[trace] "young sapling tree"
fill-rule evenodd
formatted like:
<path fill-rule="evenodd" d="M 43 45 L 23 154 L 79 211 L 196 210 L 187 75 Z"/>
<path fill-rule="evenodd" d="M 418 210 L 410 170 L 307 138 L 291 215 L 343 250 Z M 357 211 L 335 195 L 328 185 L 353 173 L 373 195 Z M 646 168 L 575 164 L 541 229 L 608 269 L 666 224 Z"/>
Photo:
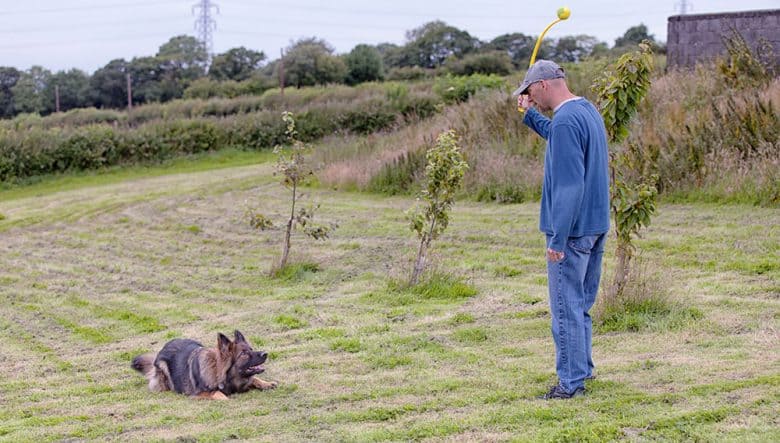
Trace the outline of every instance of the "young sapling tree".
<path fill-rule="evenodd" d="M 455 132 L 450 130 L 440 134 L 435 145 L 428 150 L 426 154 L 427 164 L 425 170 L 426 185 L 417 200 L 417 205 L 407 212 L 410 222 L 410 227 L 417 235 L 420 240 L 418 251 L 409 285 L 416 285 L 425 267 L 427 255 L 431 242 L 435 239 L 447 228 L 449 221 L 449 212 L 468 166 L 462 155 Z"/>

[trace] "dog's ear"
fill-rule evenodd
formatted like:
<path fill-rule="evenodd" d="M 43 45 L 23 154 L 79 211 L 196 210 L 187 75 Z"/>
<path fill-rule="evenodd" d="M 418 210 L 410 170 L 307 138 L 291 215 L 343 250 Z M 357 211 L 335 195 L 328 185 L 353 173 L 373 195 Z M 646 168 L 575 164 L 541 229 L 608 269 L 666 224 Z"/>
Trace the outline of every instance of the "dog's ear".
<path fill-rule="evenodd" d="M 230 347 L 232 343 L 228 337 L 221 333 L 219 333 L 218 336 L 218 349 L 221 354 L 226 354 L 230 352 Z"/>
<path fill-rule="evenodd" d="M 246 339 L 245 338 L 241 332 L 235 329 L 234 334 L 235 339 L 234 337 L 236 343 L 242 342 L 246 343 Z"/>

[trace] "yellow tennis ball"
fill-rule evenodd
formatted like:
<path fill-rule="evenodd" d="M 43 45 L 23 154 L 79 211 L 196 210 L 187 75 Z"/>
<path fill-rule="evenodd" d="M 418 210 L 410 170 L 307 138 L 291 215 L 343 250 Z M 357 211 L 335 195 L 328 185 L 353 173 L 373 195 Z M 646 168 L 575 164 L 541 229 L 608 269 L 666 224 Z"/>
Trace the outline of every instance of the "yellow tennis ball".
<path fill-rule="evenodd" d="M 570 9 L 567 7 L 562 7 L 557 10 L 557 15 L 559 19 L 564 20 L 568 19 L 570 17 L 571 13 Z"/>

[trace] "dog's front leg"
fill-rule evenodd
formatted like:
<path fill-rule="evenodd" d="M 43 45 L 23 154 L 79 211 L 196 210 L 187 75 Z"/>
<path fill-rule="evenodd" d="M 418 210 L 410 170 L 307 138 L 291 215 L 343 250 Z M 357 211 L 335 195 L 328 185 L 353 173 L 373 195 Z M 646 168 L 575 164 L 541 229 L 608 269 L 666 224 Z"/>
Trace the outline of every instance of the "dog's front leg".
<path fill-rule="evenodd" d="M 266 381 L 261 379 L 257 377 L 253 377 L 251 386 L 256 389 L 263 390 L 272 389 L 278 387 L 278 382 L 272 381 Z"/>

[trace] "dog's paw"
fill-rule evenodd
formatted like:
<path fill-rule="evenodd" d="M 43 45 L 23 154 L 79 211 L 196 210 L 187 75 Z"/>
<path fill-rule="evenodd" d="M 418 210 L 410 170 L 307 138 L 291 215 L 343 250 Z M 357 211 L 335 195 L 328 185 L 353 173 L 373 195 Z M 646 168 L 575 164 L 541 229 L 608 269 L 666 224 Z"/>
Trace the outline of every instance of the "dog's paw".
<path fill-rule="evenodd" d="M 225 395 L 225 394 L 219 391 L 215 391 L 215 392 L 211 394 L 211 399 L 214 400 L 222 401 L 230 399 Z"/>
<path fill-rule="evenodd" d="M 278 382 L 274 381 L 266 381 L 258 378 L 254 378 L 253 382 L 253 386 L 257 389 L 264 390 L 273 389 L 277 387 L 278 386 Z"/>

